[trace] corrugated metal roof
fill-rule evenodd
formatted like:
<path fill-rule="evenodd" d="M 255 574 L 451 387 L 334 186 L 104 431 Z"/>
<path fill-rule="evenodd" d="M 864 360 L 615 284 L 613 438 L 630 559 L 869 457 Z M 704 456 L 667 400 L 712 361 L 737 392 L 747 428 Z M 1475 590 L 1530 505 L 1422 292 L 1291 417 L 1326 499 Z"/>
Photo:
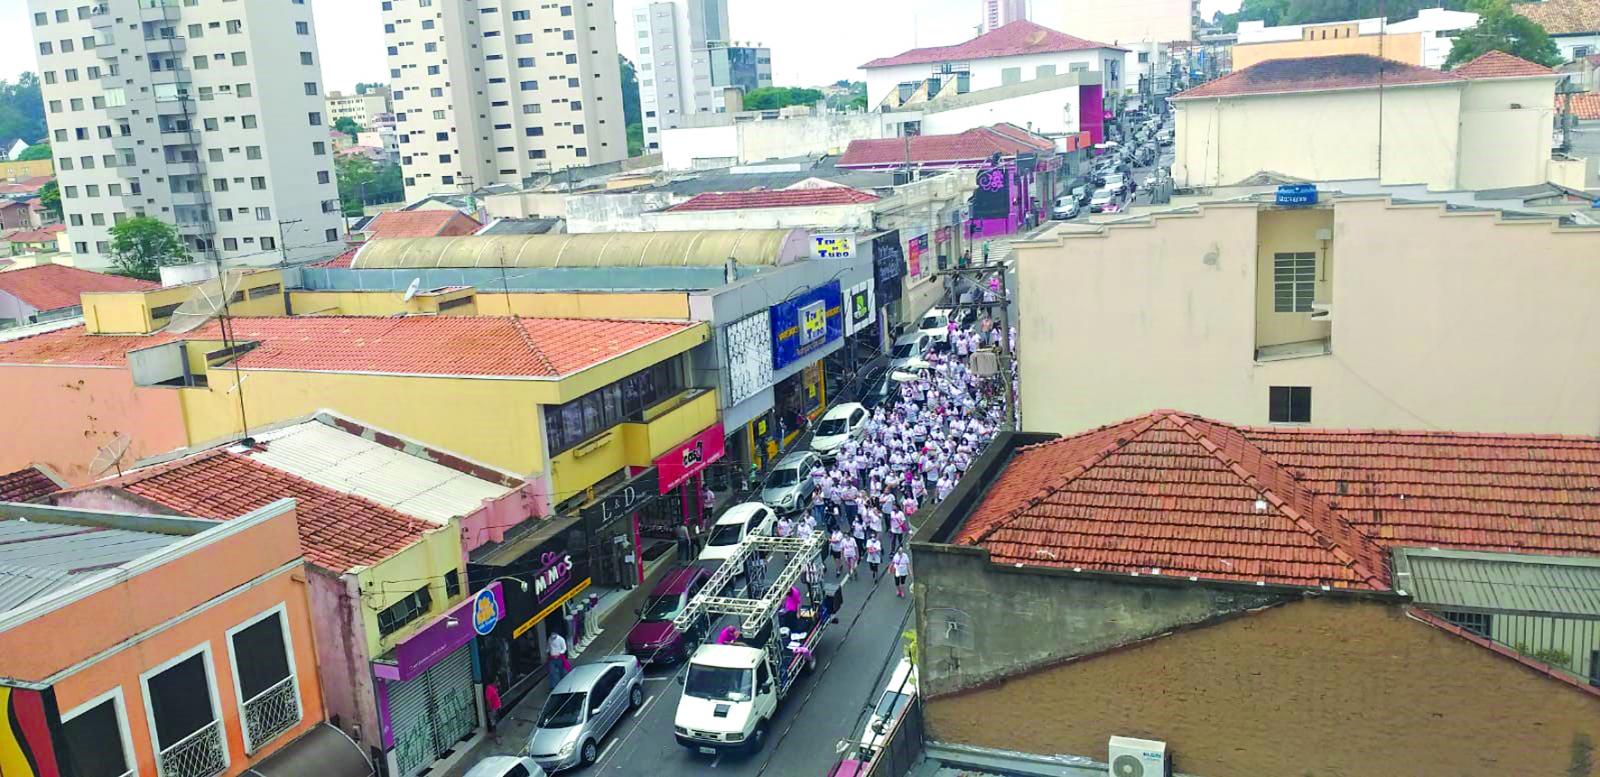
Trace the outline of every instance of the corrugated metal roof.
<path fill-rule="evenodd" d="M 33 521 L 19 518 L 0 519 L 0 611 L 8 610 L 26 602 L 75 583 L 76 579 L 121 566 L 186 538 L 181 536 L 93 526 Z"/>
<path fill-rule="evenodd" d="M 794 230 L 725 230 L 699 231 L 539 235 L 475 236 L 376 240 L 363 245 L 352 263 L 352 269 L 432 268 L 516 268 L 721 266 L 729 257 L 744 265 L 777 266 Z"/>
<path fill-rule="evenodd" d="M 334 490 L 361 497 L 440 526 L 477 510 L 484 501 L 503 497 L 510 489 L 341 430 L 315 420 L 256 435 L 264 450 L 237 450 L 261 463 Z"/>
<path fill-rule="evenodd" d="M 1600 619 L 1600 559 L 1403 548 L 1395 551 L 1395 587 L 1410 593 L 1418 603 L 1435 609 L 1536 614 Z"/>

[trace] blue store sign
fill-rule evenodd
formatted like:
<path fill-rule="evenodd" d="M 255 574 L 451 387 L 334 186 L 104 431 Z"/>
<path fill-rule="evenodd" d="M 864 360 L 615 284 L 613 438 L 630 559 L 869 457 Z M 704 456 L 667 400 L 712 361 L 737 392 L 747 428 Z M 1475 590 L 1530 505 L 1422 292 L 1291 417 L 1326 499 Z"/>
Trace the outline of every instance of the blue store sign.
<path fill-rule="evenodd" d="M 796 297 L 770 307 L 770 323 L 772 335 L 772 356 L 774 369 L 782 369 L 808 354 L 843 336 L 843 317 L 841 285 L 837 280 L 813 289 Z"/>
<path fill-rule="evenodd" d="M 1304 206 L 1318 203 L 1318 191 L 1315 184 L 1287 184 L 1278 186 L 1276 193 L 1276 204 L 1282 206 Z"/>

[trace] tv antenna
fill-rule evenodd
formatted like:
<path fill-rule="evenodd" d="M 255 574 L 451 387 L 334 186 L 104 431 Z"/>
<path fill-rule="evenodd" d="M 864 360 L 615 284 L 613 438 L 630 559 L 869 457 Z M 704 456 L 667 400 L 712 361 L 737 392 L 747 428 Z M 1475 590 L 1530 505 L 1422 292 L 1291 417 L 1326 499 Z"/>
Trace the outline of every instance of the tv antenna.
<path fill-rule="evenodd" d="M 180 334 L 195 330 L 214 318 L 218 320 L 225 353 L 232 363 L 235 380 L 234 388 L 238 389 L 242 439 L 248 443 L 250 438 L 244 393 L 242 389 L 243 377 L 238 362 L 240 354 L 234 331 L 230 307 L 248 271 L 241 269 L 223 269 L 220 258 L 216 262 L 217 274 L 211 279 L 195 284 L 193 296 L 174 310 L 171 321 L 164 331 Z"/>
<path fill-rule="evenodd" d="M 113 432 L 112 440 L 106 444 L 99 447 L 89 466 L 89 474 L 92 479 L 98 479 L 102 477 L 108 472 L 115 470 L 119 479 L 122 475 L 121 461 L 128 451 L 132 442 L 131 438 L 121 436 L 119 432 Z"/>

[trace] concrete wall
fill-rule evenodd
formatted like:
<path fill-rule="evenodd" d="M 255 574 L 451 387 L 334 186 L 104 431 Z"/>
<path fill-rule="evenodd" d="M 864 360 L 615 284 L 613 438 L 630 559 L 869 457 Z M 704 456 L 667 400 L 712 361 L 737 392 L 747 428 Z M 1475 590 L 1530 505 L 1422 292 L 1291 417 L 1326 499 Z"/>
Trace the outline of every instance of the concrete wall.
<path fill-rule="evenodd" d="M 29 322 L 30 317 L 38 313 L 37 309 L 8 292 L 0 291 L 0 324 L 11 325 L 19 325 Z"/>
<path fill-rule="evenodd" d="M 1334 218 L 1332 209 L 1316 209 L 1263 211 L 1258 220 L 1258 254 L 1256 268 L 1256 347 L 1323 339 L 1329 337 L 1330 325 L 1327 320 L 1313 320 L 1309 312 L 1275 312 L 1274 263 L 1276 253 L 1314 253 L 1317 266 L 1314 302 L 1331 303 L 1333 241 L 1323 242 L 1316 239 L 1316 233 L 1323 229 L 1332 230 Z"/>
<path fill-rule="evenodd" d="M 0 365 L 0 441 L 0 470 L 13 471 L 37 462 L 46 464 L 75 486 L 96 478 L 88 470 L 98 450 L 118 435 L 132 440 L 122 464 L 125 468 L 137 459 L 171 451 L 186 444 L 177 389 L 135 388 L 128 369 L 33 365 Z"/>
<path fill-rule="evenodd" d="M 688 170 L 696 168 L 695 159 L 739 161 L 739 133 L 731 123 L 723 126 L 683 127 L 662 130 L 659 141 L 664 165 L 667 170 Z M 796 149 L 795 155 L 803 153 Z"/>
<path fill-rule="evenodd" d="M 946 110 L 928 110 L 922 120 L 923 134 L 955 134 L 974 128 L 1007 122 L 1044 134 L 1073 134 L 1080 131 L 1079 108 L 1081 101 L 1078 85 L 1070 87 L 1007 98 Z"/>
<path fill-rule="evenodd" d="M 583 234 L 605 232 L 641 232 L 650 230 L 646 215 L 689 199 L 684 195 L 679 195 L 666 191 L 627 192 L 610 192 L 572 195 L 566 198 L 565 212 L 567 221 L 566 230 L 569 234 Z"/>
<path fill-rule="evenodd" d="M 1019 82 L 1072 72 L 1074 66 L 1104 74 L 1107 93 L 1119 92 L 1127 81 L 1121 70 L 1123 52 L 1109 49 L 1086 49 L 1082 50 L 977 59 L 967 62 L 970 68 L 969 86 L 974 91 L 1006 86 L 1006 71 L 1016 68 Z M 868 107 L 875 109 L 896 91 L 901 82 L 922 82 L 934 75 L 939 65 L 935 63 L 922 63 L 868 69 L 864 71 L 867 88 Z M 1111 76 L 1111 70 L 1116 70 L 1116 79 Z"/>
<path fill-rule="evenodd" d="M 1418 66 L 1424 65 L 1423 33 L 1402 34 L 1366 35 L 1320 39 L 1238 44 L 1231 47 L 1234 71 L 1240 70 L 1263 61 L 1281 59 L 1354 54 L 1370 55 Z M 1305 25 L 1314 28 L 1335 25 Z"/>
<path fill-rule="evenodd" d="M 1283 594 L 1251 591 L 1243 587 L 1214 588 L 1197 585 L 1150 585 L 1109 575 L 1075 575 L 1057 570 L 995 566 L 982 549 L 917 544 L 913 556 L 920 657 L 919 688 L 931 697 L 974 687 L 1069 658 L 1094 653 L 1233 612 L 1275 603 Z"/>
<path fill-rule="evenodd" d="M 875 113 L 831 114 L 756 121 L 733 122 L 730 116 L 726 123 L 706 126 L 689 126 L 662 130 L 660 143 L 665 167 L 670 170 L 690 170 L 716 162 L 715 166 L 726 166 L 730 161 L 741 164 L 806 155 L 843 153 L 851 140 L 893 137 L 893 125 L 884 114 Z"/>
<path fill-rule="evenodd" d="M 1390 777 L 1401 774 L 1471 777 L 1590 775 L 1596 738 L 1600 736 L 1600 700 L 1591 689 L 1574 687 L 1447 632 L 1409 618 L 1401 607 L 1369 601 L 1307 599 L 1160 638 L 1115 652 L 1009 679 L 1003 684 L 926 702 L 927 735 L 942 741 L 1047 754 L 1064 753 L 1105 760 L 1108 737 L 1118 735 L 1167 741 L 1176 772 L 1219 777 Z"/>
<path fill-rule="evenodd" d="M 647 213 L 642 215 L 646 231 L 745 230 L 812 228 L 853 232 L 871 232 L 874 224 L 874 203 L 797 207 Z"/>
<path fill-rule="evenodd" d="M 1330 332 L 1334 351 L 1328 355 L 1258 363 L 1254 359 L 1258 251 L 1265 252 L 1254 204 L 1204 206 L 1198 215 L 1180 215 L 1017 247 L 1023 411 L 1030 430 L 1072 433 L 1169 406 L 1235 423 L 1267 424 L 1270 386 L 1307 386 L 1313 389 L 1312 424 L 1325 427 L 1399 428 L 1592 435 L 1600 431 L 1600 409 L 1591 387 L 1600 384 L 1600 320 L 1590 314 L 1589 290 L 1600 284 L 1600 229 L 1557 229 L 1548 222 L 1500 221 L 1495 213 L 1445 213 L 1439 205 L 1391 205 L 1382 197 L 1335 200 L 1329 298 L 1336 301 Z M 1309 226 L 1283 224 L 1285 238 L 1310 242 Z M 1507 271 L 1507 256 L 1518 257 L 1514 271 Z"/>
<path fill-rule="evenodd" d="M 1555 112 L 1555 77 L 1538 79 L 1474 80 L 1467 85 L 1462 98 L 1460 134 L 1460 178 L 1457 188 L 1484 189 L 1517 186 L 1545 182 L 1550 162 Z"/>

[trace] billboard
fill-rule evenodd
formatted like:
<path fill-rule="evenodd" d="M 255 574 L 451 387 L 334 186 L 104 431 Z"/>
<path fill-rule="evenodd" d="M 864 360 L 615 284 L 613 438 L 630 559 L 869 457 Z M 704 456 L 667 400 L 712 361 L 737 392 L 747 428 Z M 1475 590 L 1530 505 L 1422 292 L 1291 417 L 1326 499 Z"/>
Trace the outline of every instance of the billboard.
<path fill-rule="evenodd" d="M 846 336 L 852 336 L 862 330 L 871 328 L 875 322 L 877 305 L 873 279 L 868 279 L 850 288 L 845 296 L 845 310 L 844 330 Z"/>
<path fill-rule="evenodd" d="M 827 284 L 810 290 L 793 298 L 777 304 L 769 309 L 772 344 L 772 369 L 778 370 L 819 349 L 826 344 L 843 336 L 843 317 L 841 287 L 839 281 L 832 281 Z"/>
<path fill-rule="evenodd" d="M 827 233 L 813 235 L 811 239 L 812 257 L 819 259 L 850 259 L 856 257 L 855 235 L 848 233 Z"/>
<path fill-rule="evenodd" d="M 1010 215 L 1010 202 L 1009 171 L 1003 167 L 995 167 L 983 170 L 977 175 L 976 187 L 971 200 L 971 211 L 973 219 L 1005 218 Z"/>
<path fill-rule="evenodd" d="M 728 408 L 733 406 L 764 389 L 772 383 L 773 373 L 772 342 L 768 311 L 764 310 L 733 323 L 724 330 L 729 371 Z"/>

